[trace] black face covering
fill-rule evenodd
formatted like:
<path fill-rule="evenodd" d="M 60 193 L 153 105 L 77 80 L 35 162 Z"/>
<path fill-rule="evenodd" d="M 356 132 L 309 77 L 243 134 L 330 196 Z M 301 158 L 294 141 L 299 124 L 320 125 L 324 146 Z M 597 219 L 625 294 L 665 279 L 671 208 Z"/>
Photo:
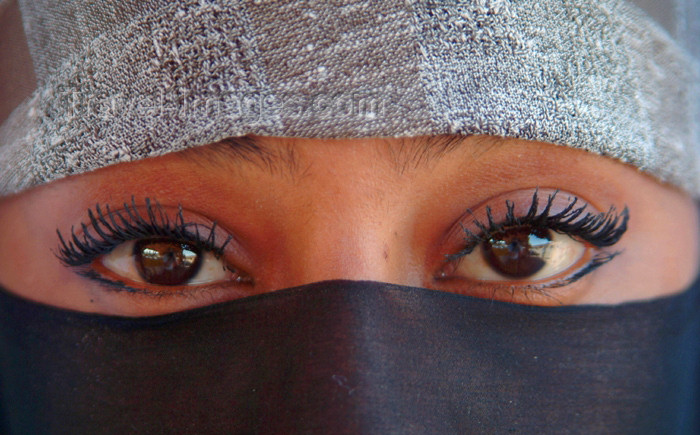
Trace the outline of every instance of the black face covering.
<path fill-rule="evenodd" d="M 679 296 L 623 305 L 544 308 L 510 304 L 421 289 L 371 282 L 329 281 L 169 315 L 146 318 L 122 318 L 78 313 L 42 306 L 0 291 L 0 322 L 2 414 L 6 433 L 469 433 L 697 433 L 699 429 L 700 317 L 700 284 Z"/>

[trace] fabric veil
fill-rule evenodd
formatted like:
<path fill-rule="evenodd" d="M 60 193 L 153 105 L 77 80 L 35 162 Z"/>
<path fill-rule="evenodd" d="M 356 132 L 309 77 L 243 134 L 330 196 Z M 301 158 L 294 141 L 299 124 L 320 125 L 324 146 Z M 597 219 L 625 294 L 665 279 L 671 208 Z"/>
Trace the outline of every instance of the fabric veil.
<path fill-rule="evenodd" d="M 375 282 L 327 281 L 163 316 L 128 318 L 72 312 L 27 301 L 0 290 L 0 420 L 2 433 L 101 434 L 191 434 L 500 434 L 504 433 L 619 434 L 697 434 L 700 429 L 700 341 L 700 282 L 679 296 L 613 306 L 532 307 L 473 298 L 460 295 Z"/>

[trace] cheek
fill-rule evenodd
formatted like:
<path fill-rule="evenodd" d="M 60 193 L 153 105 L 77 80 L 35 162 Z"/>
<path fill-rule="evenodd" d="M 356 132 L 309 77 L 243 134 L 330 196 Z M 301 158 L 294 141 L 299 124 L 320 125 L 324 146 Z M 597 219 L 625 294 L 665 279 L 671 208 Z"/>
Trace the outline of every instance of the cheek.
<path fill-rule="evenodd" d="M 65 267 L 56 267 L 57 261 L 55 254 L 58 244 L 57 228 L 61 225 L 70 228 L 71 222 L 75 222 L 80 213 L 65 213 L 65 204 L 75 204 L 76 193 L 71 189 L 57 192 L 49 185 L 12 197 L 0 200 L 0 220 L 3 224 L 0 230 L 0 283 L 12 291 L 27 298 L 57 305 L 73 304 L 77 302 L 83 306 L 88 306 L 89 299 L 80 289 L 84 287 L 83 279 Z M 61 292 L 55 291 L 57 283 L 61 283 Z"/>
<path fill-rule="evenodd" d="M 683 289 L 691 283 L 697 272 L 698 260 L 698 221 L 696 205 L 688 198 L 670 193 L 654 199 L 655 210 L 647 209 L 648 219 L 640 224 L 630 241 L 631 248 L 640 253 L 639 260 L 634 266 L 637 274 L 650 282 L 655 279 L 659 288 L 665 287 L 672 291 Z"/>
<path fill-rule="evenodd" d="M 9 281 L 9 284 L 21 284 L 25 286 L 40 283 L 46 279 L 42 273 L 42 267 L 51 259 L 52 255 L 45 245 L 45 240 L 50 240 L 51 233 L 55 234 L 55 228 L 51 229 L 45 222 L 46 210 L 38 210 L 37 206 L 43 199 L 40 191 L 31 191 L 22 195 L 4 200 L 0 205 L 0 219 L 3 223 L 0 233 L 0 244 L 3 248 L 0 252 L 0 276 L 4 282 Z"/>
<path fill-rule="evenodd" d="M 0 228 L 0 282 L 6 286 L 10 287 L 18 283 L 18 278 L 16 275 L 26 267 L 32 260 L 27 255 L 26 249 L 33 241 L 33 235 L 26 231 L 26 226 L 27 222 L 21 216 L 17 207 L 12 207 L 17 203 L 10 199 L 6 199 L 0 202 L 0 222 L 2 222 L 2 228 Z"/>

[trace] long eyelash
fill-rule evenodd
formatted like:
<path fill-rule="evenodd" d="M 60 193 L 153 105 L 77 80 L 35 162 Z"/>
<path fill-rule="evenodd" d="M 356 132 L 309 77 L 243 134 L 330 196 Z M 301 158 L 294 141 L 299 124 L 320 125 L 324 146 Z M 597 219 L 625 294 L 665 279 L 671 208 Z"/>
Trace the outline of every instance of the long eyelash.
<path fill-rule="evenodd" d="M 215 221 L 211 226 L 202 224 L 185 222 L 182 209 L 179 205 L 175 219 L 171 220 L 159 204 L 152 202 L 149 198 L 145 198 L 145 213 L 141 211 L 132 196 L 131 203 L 124 203 L 122 209 L 115 211 L 106 206 L 102 209 L 99 204 L 88 211 L 89 224 L 81 223 L 80 227 L 82 231 L 80 235 L 76 234 L 75 227 L 71 227 L 71 234 L 67 239 L 56 229 L 59 239 L 59 247 L 56 255 L 63 264 L 69 266 L 80 266 L 89 264 L 98 257 L 109 252 L 123 242 L 143 238 L 162 237 L 196 243 L 201 249 L 210 251 L 218 258 L 232 238 L 230 235 L 222 244 L 217 244 L 215 232 L 217 225 Z"/>
<path fill-rule="evenodd" d="M 530 207 L 525 215 L 521 217 L 516 216 L 514 203 L 509 200 L 505 200 L 506 210 L 506 215 L 502 223 L 494 220 L 491 207 L 486 207 L 486 223 L 475 219 L 473 223 L 479 230 L 478 235 L 461 225 L 466 237 L 466 247 L 455 254 L 448 256 L 448 260 L 455 260 L 471 253 L 475 248 L 495 235 L 513 227 L 528 226 L 537 229 L 549 229 L 579 239 L 599 248 L 611 246 L 617 243 L 625 232 L 629 218 L 629 213 L 626 206 L 619 214 L 613 205 L 607 212 L 598 213 L 586 212 L 587 204 L 577 207 L 579 199 L 575 197 L 570 198 L 569 204 L 561 211 L 555 214 L 550 214 L 552 205 L 559 191 L 558 190 L 548 196 L 544 209 L 538 213 L 539 203 L 538 191 L 535 190 Z"/>

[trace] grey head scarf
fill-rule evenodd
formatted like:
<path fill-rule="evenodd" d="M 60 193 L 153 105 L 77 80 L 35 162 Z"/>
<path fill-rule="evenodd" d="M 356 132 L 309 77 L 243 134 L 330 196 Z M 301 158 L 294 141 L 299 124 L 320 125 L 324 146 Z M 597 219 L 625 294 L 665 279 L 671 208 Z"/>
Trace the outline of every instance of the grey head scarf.
<path fill-rule="evenodd" d="M 132 0 L 101 2 L 82 0 L 18 0 L 37 81 L 36 90 L 16 108 L 0 129 L 0 195 L 13 193 L 57 179 L 114 164 L 159 155 L 246 134 L 301 137 L 390 137 L 449 134 L 484 134 L 543 141 L 573 147 L 616 158 L 697 195 L 700 191 L 697 168 L 699 139 L 697 42 L 700 5 L 695 0 L 676 0 L 671 2 L 606 0 L 451 0 L 429 1 L 399 0 L 290 1 L 242 0 Z M 5 1 L 0 12 L 13 10 L 14 0 Z"/>

